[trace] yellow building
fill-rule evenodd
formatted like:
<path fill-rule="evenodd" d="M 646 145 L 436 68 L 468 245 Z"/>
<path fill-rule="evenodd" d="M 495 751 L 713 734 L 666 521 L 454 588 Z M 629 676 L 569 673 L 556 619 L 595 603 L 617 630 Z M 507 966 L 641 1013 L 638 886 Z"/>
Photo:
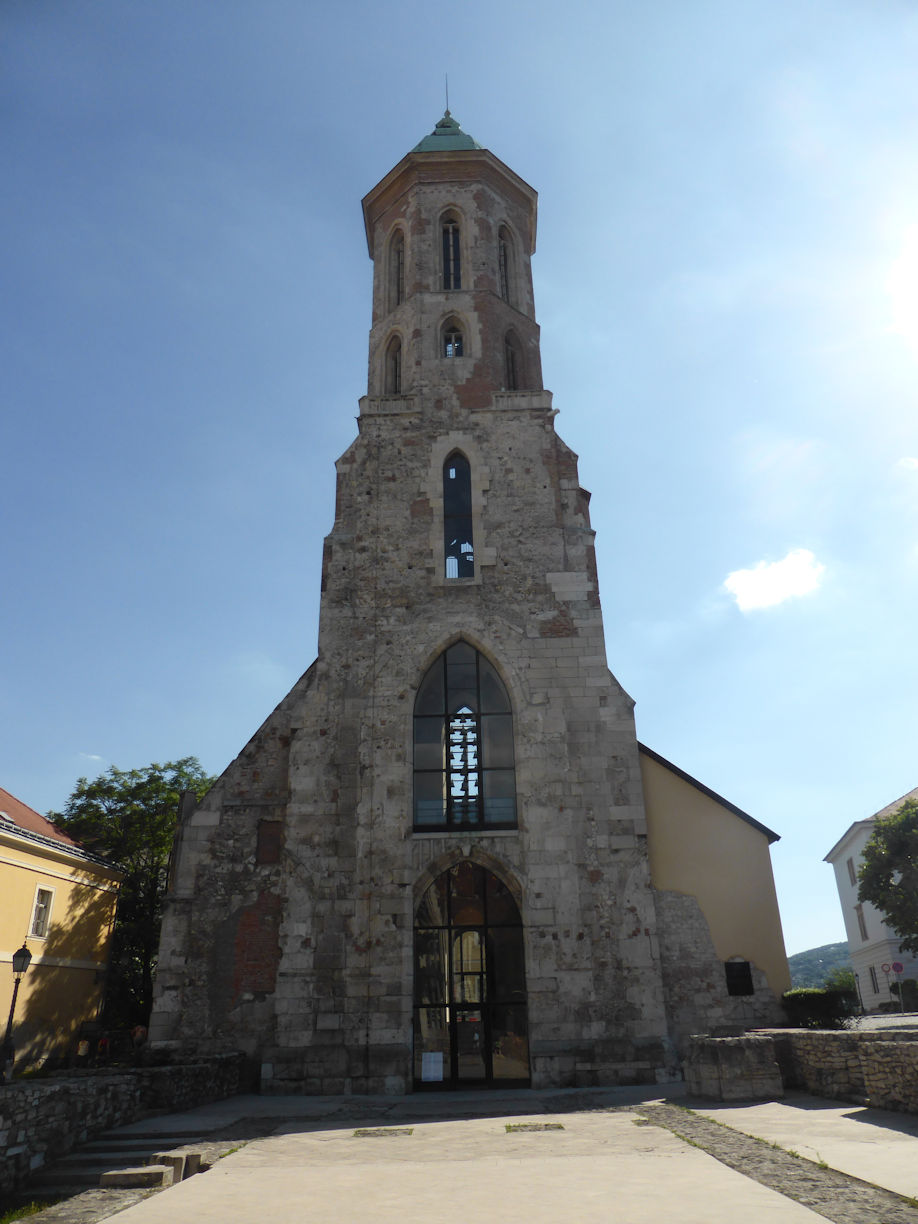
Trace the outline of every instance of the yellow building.
<path fill-rule="evenodd" d="M 770 845 L 780 839 L 774 832 L 641 743 L 639 751 L 647 824 L 651 877 L 663 916 L 661 958 L 667 983 L 671 1033 L 680 1041 L 692 1032 L 715 1032 L 730 1025 L 768 1024 L 780 1019 L 774 1003 L 791 985 L 770 858 Z M 725 982 L 717 979 L 717 965 L 724 974 L 732 1016 L 714 1003 Z"/>
<path fill-rule="evenodd" d="M 75 1042 L 81 1023 L 98 1019 L 103 995 L 103 982 L 122 871 L 89 852 L 38 813 L 0 787 L 0 980 L 0 1016 L 4 1034 L 14 986 L 12 954 L 25 943 L 33 958 L 22 978 L 16 1003 L 13 1030 L 17 1072 L 51 1055 L 64 1053 Z"/>

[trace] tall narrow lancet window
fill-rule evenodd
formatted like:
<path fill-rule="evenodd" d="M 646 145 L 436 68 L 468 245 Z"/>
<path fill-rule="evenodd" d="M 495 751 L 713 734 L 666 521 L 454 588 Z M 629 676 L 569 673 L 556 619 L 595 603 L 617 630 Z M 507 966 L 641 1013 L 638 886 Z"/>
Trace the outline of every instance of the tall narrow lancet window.
<path fill-rule="evenodd" d="M 391 241 L 389 251 L 389 310 L 393 309 L 405 301 L 405 242 L 403 233 L 398 229 Z"/>
<path fill-rule="evenodd" d="M 516 827 L 515 777 L 511 704 L 505 687 L 492 664 L 469 644 L 461 640 L 446 650 L 428 670 L 417 693 L 414 714 L 414 828 L 418 831 L 471 828 L 507 828 Z"/>
<path fill-rule="evenodd" d="M 443 497 L 445 578 L 470 578 L 474 576 L 474 562 L 470 466 L 467 459 L 460 452 L 454 452 L 445 462 L 443 470 Z"/>
<path fill-rule="evenodd" d="M 460 229 L 457 218 L 448 215 L 443 219 L 441 228 L 442 248 L 442 287 L 446 290 L 456 290 L 461 289 Z"/>
<path fill-rule="evenodd" d="M 509 392 L 523 389 L 525 385 L 523 371 L 523 361 L 521 344 L 513 331 L 506 333 L 504 344 L 505 366 L 505 387 Z"/>
<path fill-rule="evenodd" d="M 506 227 L 501 227 L 498 236 L 498 274 L 499 292 L 502 299 L 509 304 L 512 304 L 511 284 L 512 266 L 512 241 Z"/>
<path fill-rule="evenodd" d="M 400 395 L 402 391 L 402 347 L 400 338 L 396 335 L 389 343 L 386 350 L 385 363 L 385 394 L 390 395 Z"/>

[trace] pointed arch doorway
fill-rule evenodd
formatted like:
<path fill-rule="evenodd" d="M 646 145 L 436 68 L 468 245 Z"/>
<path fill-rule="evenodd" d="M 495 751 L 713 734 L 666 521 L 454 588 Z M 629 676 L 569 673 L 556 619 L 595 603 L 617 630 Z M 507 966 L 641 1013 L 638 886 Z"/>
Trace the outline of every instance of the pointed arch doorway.
<path fill-rule="evenodd" d="M 416 911 L 414 933 L 414 1083 L 416 1089 L 528 1086 L 530 1082 L 523 929 L 518 907 L 506 884 L 480 864 L 466 859 L 441 873 L 426 890 Z"/>

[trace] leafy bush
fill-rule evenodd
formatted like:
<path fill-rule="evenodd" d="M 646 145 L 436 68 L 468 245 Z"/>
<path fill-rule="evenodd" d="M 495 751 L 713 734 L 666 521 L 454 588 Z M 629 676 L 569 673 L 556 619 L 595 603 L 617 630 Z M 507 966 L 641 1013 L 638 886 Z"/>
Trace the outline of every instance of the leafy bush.
<path fill-rule="evenodd" d="M 848 990 L 835 990 L 811 988 L 797 988 L 785 992 L 781 999 L 792 1027 L 819 1029 L 844 1029 L 848 1019 L 855 1014 L 857 1007 L 857 996 Z"/>
<path fill-rule="evenodd" d="M 909 1012 L 918 1010 L 918 981 L 908 977 L 900 983 L 896 982 L 891 983 L 889 988 L 891 993 L 898 999 L 900 995 L 900 987 L 904 1008 Z"/>

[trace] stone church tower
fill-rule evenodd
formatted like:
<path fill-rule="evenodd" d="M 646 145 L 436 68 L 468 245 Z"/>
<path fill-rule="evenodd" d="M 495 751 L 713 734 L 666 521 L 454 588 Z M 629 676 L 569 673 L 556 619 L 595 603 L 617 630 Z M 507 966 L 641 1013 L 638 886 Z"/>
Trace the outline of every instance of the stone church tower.
<path fill-rule="evenodd" d="M 551 393 L 543 390 L 530 265 L 536 237 L 536 192 L 466 134 L 449 114 L 362 201 L 374 279 L 367 396 L 360 400 L 359 435 L 338 462 L 336 518 L 324 548 L 318 658 L 198 806 L 184 811 L 175 847 L 151 1031 L 153 1041 L 246 1051 L 261 1066 L 263 1087 L 277 1090 L 390 1092 L 479 1083 L 551 1085 L 651 1081 L 673 1066 L 678 1032 L 665 992 L 679 993 L 677 964 L 701 975 L 719 1020 L 731 1019 L 722 963 L 696 901 L 676 909 L 680 934 L 669 941 L 658 927 L 666 907 L 652 884 L 641 758 L 629 698 L 607 668 L 587 491 L 578 482 L 576 457 L 555 433 Z M 687 1024 L 705 1022 L 689 1005 Z"/>

